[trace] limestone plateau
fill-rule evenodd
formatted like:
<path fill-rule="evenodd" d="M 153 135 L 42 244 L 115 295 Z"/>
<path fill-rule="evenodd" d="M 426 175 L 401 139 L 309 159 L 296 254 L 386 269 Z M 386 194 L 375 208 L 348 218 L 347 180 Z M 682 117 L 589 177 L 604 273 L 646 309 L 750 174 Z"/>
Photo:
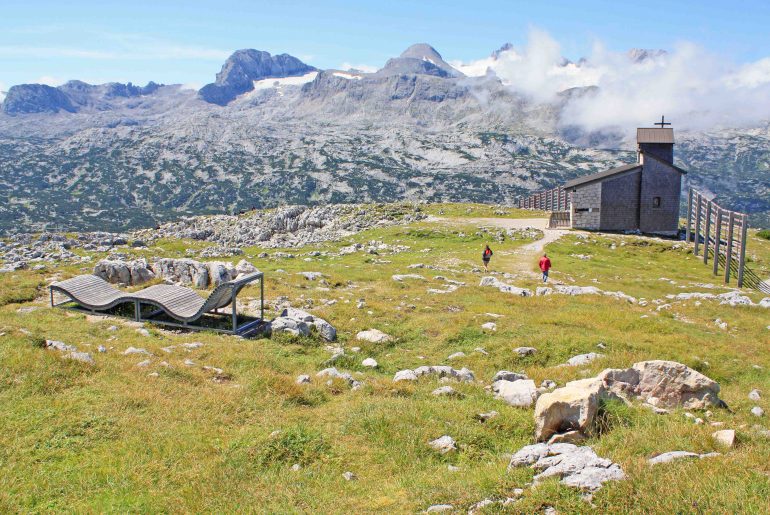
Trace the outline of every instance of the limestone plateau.
<path fill-rule="evenodd" d="M 0 109 L 0 232 L 65 229 L 124 231 L 190 215 L 231 213 L 247 209 L 288 205 L 411 200 L 510 203 L 519 195 L 554 186 L 572 178 L 622 164 L 633 155 L 633 144 L 615 132 L 588 133 L 563 121 L 563 114 L 571 101 L 592 93 L 595 87 L 575 88 L 562 92 L 553 103 L 535 103 L 517 93 L 490 71 L 483 77 L 469 77 L 449 65 L 431 45 L 417 43 L 373 73 L 350 70 L 319 70 L 288 54 L 275 55 L 252 49 L 236 51 L 225 63 L 213 82 L 196 91 L 178 85 L 90 84 L 75 80 L 58 87 L 30 83 L 10 87 Z M 691 172 L 687 179 L 699 188 L 718 192 L 720 201 L 729 208 L 750 212 L 753 226 L 770 224 L 770 123 L 751 128 L 677 134 L 677 163 Z M 627 56 L 633 63 L 660 57 L 661 51 L 633 49 Z M 512 48 L 508 44 L 492 54 L 493 60 Z"/>

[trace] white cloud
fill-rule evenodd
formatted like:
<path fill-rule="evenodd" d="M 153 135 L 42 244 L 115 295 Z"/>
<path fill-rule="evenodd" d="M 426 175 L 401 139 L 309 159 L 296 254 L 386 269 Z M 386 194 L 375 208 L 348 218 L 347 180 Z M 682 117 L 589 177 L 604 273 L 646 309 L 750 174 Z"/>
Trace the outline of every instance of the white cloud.
<path fill-rule="evenodd" d="M 48 76 L 43 76 L 31 82 L 37 84 L 43 84 L 54 87 L 64 84 L 67 80 L 56 77 Z"/>
<path fill-rule="evenodd" d="M 353 69 L 361 71 L 367 73 L 372 73 L 377 71 L 380 67 L 364 64 L 352 64 L 348 62 L 344 62 L 339 65 L 339 70 L 347 71 Z"/>
<path fill-rule="evenodd" d="M 683 42 L 667 53 L 635 62 L 624 52 L 610 52 L 600 42 L 596 42 L 588 59 L 578 64 L 564 62 L 558 42 L 543 30 L 531 29 L 527 46 L 519 51 L 511 50 L 501 53 L 498 59 L 487 58 L 469 63 L 451 63 L 469 76 L 484 75 L 489 67 L 510 88 L 538 103 L 551 102 L 559 98 L 557 93 L 573 87 L 598 86 L 597 92 L 571 100 L 565 109 L 562 123 L 581 126 L 586 129 L 623 128 L 649 125 L 663 113 L 678 127 L 698 129 L 753 124 L 767 120 L 770 115 L 770 57 L 738 66 L 691 43 Z"/>
<path fill-rule="evenodd" d="M 192 90 L 196 91 L 200 89 L 203 85 L 203 84 L 195 82 L 190 82 L 188 83 L 182 84 L 180 88 L 182 90 Z"/>

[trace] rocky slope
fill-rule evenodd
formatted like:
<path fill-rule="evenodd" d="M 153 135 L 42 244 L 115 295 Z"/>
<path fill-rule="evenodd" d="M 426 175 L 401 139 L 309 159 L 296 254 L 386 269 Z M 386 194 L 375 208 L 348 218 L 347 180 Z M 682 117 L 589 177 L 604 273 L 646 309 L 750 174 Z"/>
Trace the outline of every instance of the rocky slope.
<path fill-rule="evenodd" d="M 470 78 L 453 68 L 428 44 L 414 45 L 375 73 L 332 70 L 319 71 L 293 57 L 252 50 L 238 51 L 226 62 L 215 81 L 197 92 L 174 86 L 117 84 L 89 85 L 75 80 L 57 88 L 39 85 L 14 86 L 4 100 L 0 122 L 0 232 L 62 228 L 115 231 L 148 226 L 187 215 L 234 212 L 255 207 L 274 207 L 280 205 L 402 200 L 511 202 L 519 195 L 634 159 L 633 145 L 614 134 L 594 134 L 561 125 L 561 112 L 574 99 L 592 92 L 591 88 L 575 88 L 564 92 L 555 103 L 535 104 L 512 91 L 493 74 Z M 715 192 L 726 206 L 751 211 L 755 225 L 768 224 L 770 189 L 766 174 L 770 166 L 770 125 L 759 128 L 707 134 L 677 133 L 677 156 L 696 186 Z M 629 59 L 646 59 L 640 52 L 630 54 Z"/>

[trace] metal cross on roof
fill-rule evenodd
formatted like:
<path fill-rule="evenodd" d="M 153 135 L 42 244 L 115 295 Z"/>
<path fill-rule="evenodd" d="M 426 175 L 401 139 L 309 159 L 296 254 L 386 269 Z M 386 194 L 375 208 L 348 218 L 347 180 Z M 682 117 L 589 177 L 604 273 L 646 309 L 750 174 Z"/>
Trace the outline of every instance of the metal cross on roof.
<path fill-rule="evenodd" d="M 665 122 L 665 118 L 663 115 L 661 118 L 661 122 L 657 122 L 652 125 L 658 125 L 661 127 L 659 128 L 663 128 L 667 125 L 671 125 L 671 123 L 669 122 Z"/>

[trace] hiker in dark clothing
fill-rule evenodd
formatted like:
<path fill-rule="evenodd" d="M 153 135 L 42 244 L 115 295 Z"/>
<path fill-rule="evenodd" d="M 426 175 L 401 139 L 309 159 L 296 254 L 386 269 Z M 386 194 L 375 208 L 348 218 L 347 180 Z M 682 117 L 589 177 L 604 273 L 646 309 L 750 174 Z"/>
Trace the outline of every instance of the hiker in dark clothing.
<path fill-rule="evenodd" d="M 488 265 L 493 254 L 493 252 L 490 248 L 487 244 L 482 254 L 482 259 L 485 272 L 488 272 Z"/>

